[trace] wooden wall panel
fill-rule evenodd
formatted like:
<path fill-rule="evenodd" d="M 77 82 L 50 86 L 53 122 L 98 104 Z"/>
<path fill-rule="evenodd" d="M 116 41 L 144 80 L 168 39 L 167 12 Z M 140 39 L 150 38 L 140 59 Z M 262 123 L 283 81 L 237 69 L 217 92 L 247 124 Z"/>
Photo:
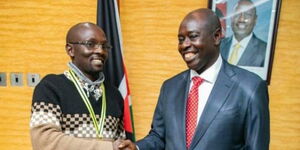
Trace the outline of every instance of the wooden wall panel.
<path fill-rule="evenodd" d="M 159 92 L 160 87 L 163 81 L 185 69 L 186 67 L 183 62 L 177 51 L 177 35 L 179 24 L 185 15 L 190 11 L 197 8 L 207 6 L 207 0 L 166 0 L 162 1 L 148 0 L 125 0 L 120 1 L 121 9 L 121 19 L 123 35 L 125 62 L 127 66 L 130 86 L 132 95 L 136 134 L 139 140 L 148 133 Z M 269 87 L 271 118 L 271 150 L 296 150 L 300 149 L 300 78 L 300 71 L 296 68 L 299 66 L 300 52 L 299 35 L 300 1 L 296 0 L 282 0 L 282 5 L 280 21 L 271 82 Z"/>
<path fill-rule="evenodd" d="M 279 26 L 275 55 L 271 80 L 271 85 L 269 88 L 270 98 L 271 120 L 271 150 L 300 150 L 300 79 L 300 71 L 298 68 L 300 65 L 300 50 L 299 35 L 300 35 L 299 26 L 300 22 L 298 18 L 300 18 L 300 1 L 296 0 L 282 0 L 282 5 Z"/>
<path fill-rule="evenodd" d="M 16 0 L 12 1 L 6 0 L 1 0 L 0 5 L 0 72 L 20 72 L 26 75 L 26 73 L 38 73 L 43 76 L 49 73 L 59 73 L 63 72 L 69 59 L 64 49 L 65 39 L 65 35 L 69 27 L 78 22 L 85 21 L 96 22 L 96 0 L 78 0 L 74 1 L 70 0 L 57 1 L 49 0 Z M 19 87 L 13 87 L 8 83 L 8 87 L 0 87 L 0 150 L 22 150 L 31 149 L 31 144 L 29 138 L 29 123 L 31 99 L 33 88 L 26 85 L 25 77 L 23 77 L 25 86 Z"/>
<path fill-rule="evenodd" d="M 186 13 L 194 9 L 207 6 L 207 0 L 166 0 L 162 1 L 152 0 L 121 0 L 120 5 L 125 61 L 127 68 L 132 98 L 137 139 L 144 137 L 149 130 L 160 87 L 163 81 L 186 68 L 177 50 L 177 34 L 179 24 Z M 64 44 L 65 34 L 68 28 L 75 23 L 83 21 L 95 22 L 96 12 L 96 0 L 79 0 L 75 1 L 67 0 L 60 1 L 46 0 L 35 1 L 31 0 L 18 0 L 14 1 L 2 0 L 0 4 L 0 72 L 40 73 L 42 76 L 49 73 L 60 73 L 66 68 L 66 64 L 69 60 L 64 50 Z M 300 1 L 296 0 L 283 0 L 271 82 L 269 89 L 270 97 L 271 121 L 271 150 L 295 150 L 300 149 L 300 80 L 299 62 L 300 56 L 299 31 L 300 5 Z M 6 150 L 31 149 L 29 137 L 29 124 L 31 97 L 33 88 L 27 86 L 19 87 L 12 87 L 8 83 L 8 87 L 0 87 L 0 150 Z"/>

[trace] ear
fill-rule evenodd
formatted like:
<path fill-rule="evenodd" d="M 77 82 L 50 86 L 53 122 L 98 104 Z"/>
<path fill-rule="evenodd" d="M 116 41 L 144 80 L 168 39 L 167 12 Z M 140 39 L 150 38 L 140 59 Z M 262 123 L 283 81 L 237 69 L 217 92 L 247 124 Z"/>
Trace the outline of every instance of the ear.
<path fill-rule="evenodd" d="M 65 47 L 65 49 L 68 55 L 72 58 L 74 57 L 74 50 L 73 46 L 68 43 L 67 43 Z"/>
<path fill-rule="evenodd" d="M 221 28 L 220 28 L 216 29 L 216 31 L 214 33 L 214 37 L 215 45 L 220 45 L 222 37 L 222 32 Z"/>
<path fill-rule="evenodd" d="M 255 13 L 254 24 L 255 26 L 257 22 L 257 15 Z M 253 30 L 253 29 L 252 28 L 252 30 Z"/>

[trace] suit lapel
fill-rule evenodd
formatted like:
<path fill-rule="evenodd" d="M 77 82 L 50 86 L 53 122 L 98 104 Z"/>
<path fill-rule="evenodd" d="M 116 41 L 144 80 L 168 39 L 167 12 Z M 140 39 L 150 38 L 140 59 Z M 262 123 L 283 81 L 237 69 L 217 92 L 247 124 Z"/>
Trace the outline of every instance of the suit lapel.
<path fill-rule="evenodd" d="M 234 74 L 234 73 L 229 67 L 227 63 L 223 60 L 223 64 L 220 71 L 215 84 L 208 99 L 207 103 L 200 118 L 198 125 L 196 129 L 195 135 L 190 148 L 192 150 L 197 144 L 203 136 L 220 109 L 222 107 L 226 100 L 229 93 L 232 88 L 233 84 L 230 79 Z"/>
<path fill-rule="evenodd" d="M 249 65 L 249 62 L 251 62 L 255 61 L 256 55 L 260 54 L 259 53 L 257 48 L 258 48 L 257 44 L 258 44 L 256 39 L 254 35 L 253 36 L 249 42 L 249 43 L 246 48 L 244 52 L 239 60 L 238 64 L 236 65 L 243 65 L 241 66 Z"/>
<path fill-rule="evenodd" d="M 186 102 L 188 96 L 190 81 L 190 70 L 189 70 L 184 73 L 182 77 L 178 81 L 178 87 L 180 91 L 178 91 L 176 106 L 176 112 L 175 110 L 176 116 L 175 114 L 178 124 L 178 134 L 183 134 L 179 137 L 183 137 L 183 139 L 177 141 L 184 141 L 184 147 L 186 144 L 186 137 L 185 126 Z"/>

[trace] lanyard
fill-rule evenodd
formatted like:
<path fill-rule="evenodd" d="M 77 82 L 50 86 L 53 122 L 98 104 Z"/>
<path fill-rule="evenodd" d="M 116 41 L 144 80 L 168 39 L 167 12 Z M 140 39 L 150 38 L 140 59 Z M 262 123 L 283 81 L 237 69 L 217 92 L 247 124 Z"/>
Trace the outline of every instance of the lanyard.
<path fill-rule="evenodd" d="M 101 113 L 100 122 L 98 123 L 97 119 L 91 104 L 86 94 L 81 86 L 79 81 L 72 70 L 67 71 L 70 73 L 72 82 L 74 83 L 77 89 L 89 112 L 93 122 L 94 126 L 96 130 L 96 135 L 97 133 L 98 138 L 103 138 L 103 132 L 104 122 L 106 114 L 106 101 L 105 88 L 103 82 L 100 87 L 102 90 L 103 95 L 102 96 L 102 104 Z"/>

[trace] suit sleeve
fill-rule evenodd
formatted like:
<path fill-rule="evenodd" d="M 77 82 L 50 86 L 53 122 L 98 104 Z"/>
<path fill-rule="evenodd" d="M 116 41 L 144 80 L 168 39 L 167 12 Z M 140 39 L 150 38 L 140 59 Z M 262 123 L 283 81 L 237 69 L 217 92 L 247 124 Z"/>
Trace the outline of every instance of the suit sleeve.
<path fill-rule="evenodd" d="M 267 86 L 265 82 L 261 81 L 258 85 L 250 99 L 249 104 L 248 110 L 247 110 L 246 131 L 246 144 L 247 150 L 269 150 L 270 131 L 269 112 L 269 100 Z"/>
<path fill-rule="evenodd" d="M 163 115 L 165 94 L 164 91 L 164 84 L 161 89 L 158 101 L 153 118 L 153 119 L 150 132 L 149 133 L 145 138 L 140 140 L 136 143 L 139 149 L 142 150 L 164 150 L 165 144 L 165 130 L 164 119 Z"/>

